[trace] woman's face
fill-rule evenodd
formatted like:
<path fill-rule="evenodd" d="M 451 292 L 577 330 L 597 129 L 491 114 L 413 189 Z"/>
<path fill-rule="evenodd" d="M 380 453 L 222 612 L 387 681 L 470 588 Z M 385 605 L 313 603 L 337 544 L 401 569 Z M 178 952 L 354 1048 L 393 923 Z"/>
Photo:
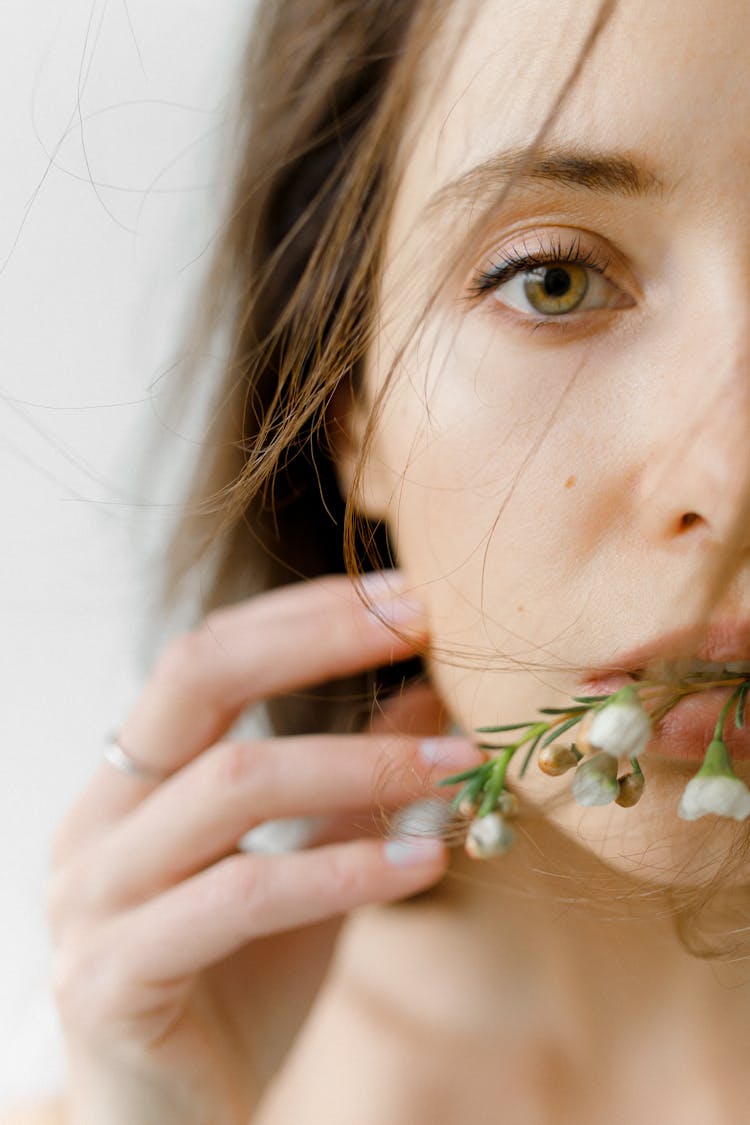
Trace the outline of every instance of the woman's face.
<path fill-rule="evenodd" d="M 364 507 L 388 520 L 400 564 L 427 604 L 433 645 L 432 681 L 462 728 L 534 718 L 539 707 L 561 704 L 607 665 L 635 670 L 637 649 L 697 651 L 669 635 L 700 622 L 709 568 L 732 547 L 749 558 L 750 524 L 740 520 L 748 483 L 750 403 L 750 85 L 747 79 L 750 16 L 743 0 L 706 4 L 621 0 L 523 178 L 495 207 L 507 174 L 545 121 L 579 55 L 599 5 L 589 0 L 550 5 L 539 0 L 487 0 L 456 4 L 426 71 L 404 144 L 404 172 L 392 221 L 382 289 L 378 339 L 365 378 L 370 403 L 405 342 L 365 474 Z M 578 808 L 571 799 L 549 814 L 557 827 L 619 869 L 672 878 L 676 864 L 703 873 L 708 835 L 718 858 L 736 826 L 714 818 L 687 824 L 676 817 L 679 794 L 697 768 L 711 729 L 696 720 L 680 741 L 688 762 L 661 757 L 656 742 L 642 757 L 647 789 L 637 808 Z M 711 612 L 735 657 L 750 658 L 750 576 L 740 566 Z M 522 799 L 534 805 L 570 786 L 533 768 L 519 782 L 514 762 L 508 778 Z M 417 335 L 413 324 L 442 277 L 448 277 Z M 530 255 L 514 277 L 508 263 Z M 463 34 L 468 9 L 477 14 Z"/>

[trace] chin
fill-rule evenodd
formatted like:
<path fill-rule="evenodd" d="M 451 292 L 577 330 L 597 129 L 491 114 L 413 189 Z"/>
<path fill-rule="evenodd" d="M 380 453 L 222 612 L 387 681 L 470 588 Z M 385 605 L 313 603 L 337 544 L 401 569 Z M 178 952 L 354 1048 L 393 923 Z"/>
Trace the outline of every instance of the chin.
<path fill-rule="evenodd" d="M 658 889 L 684 891 L 705 889 L 715 878 L 725 887 L 750 884 L 750 859 L 747 854 L 750 835 L 750 821 L 739 822 L 722 817 L 707 816 L 694 821 L 684 821 L 677 814 L 679 799 L 687 779 L 693 771 L 653 767 L 649 769 L 646 790 L 637 805 L 626 809 L 615 805 L 581 808 L 571 799 L 545 815 L 543 799 L 538 805 L 542 818 L 565 838 L 569 860 L 578 859 L 585 870 L 590 870 L 596 883 L 598 874 L 606 882 L 606 875 L 622 877 L 644 893 Z"/>
<path fill-rule="evenodd" d="M 559 777 L 547 777 L 532 762 L 522 779 L 515 764 L 508 770 L 508 785 L 521 801 L 520 838 L 527 841 L 517 874 L 524 879 L 524 864 L 529 876 L 552 873 L 548 888 L 569 901 L 586 899 L 603 905 L 615 903 L 614 895 L 646 901 L 650 892 L 704 890 L 715 879 L 728 886 L 750 885 L 750 861 L 744 852 L 749 851 L 750 819 L 743 822 L 710 815 L 690 822 L 680 818 L 677 811 L 683 790 L 698 768 L 711 731 L 701 726 L 686 753 L 680 726 L 639 758 L 647 781 L 640 802 L 628 809 L 615 804 L 581 808 L 572 797 L 570 772 Z M 538 704 L 538 683 L 523 673 L 479 680 L 471 673 L 434 662 L 430 674 L 453 720 L 452 732 L 468 734 L 488 716 L 502 716 L 504 721 L 535 714 Z M 696 715 L 704 722 L 703 710 L 685 708 L 680 721 L 684 726 L 687 716 L 692 736 Z M 750 762 L 739 754 L 735 772 L 750 784 Z M 665 900 L 654 893 L 653 900 L 663 909 Z"/>

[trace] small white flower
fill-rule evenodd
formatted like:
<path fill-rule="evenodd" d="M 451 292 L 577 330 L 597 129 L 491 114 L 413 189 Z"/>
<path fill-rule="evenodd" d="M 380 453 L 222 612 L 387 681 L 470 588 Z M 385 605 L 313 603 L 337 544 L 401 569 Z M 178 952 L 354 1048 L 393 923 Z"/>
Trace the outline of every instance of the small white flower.
<path fill-rule="evenodd" d="M 750 791 L 747 786 L 739 777 L 723 774 L 705 776 L 699 774 L 688 782 L 681 799 L 677 813 L 684 820 L 693 820 L 711 813 L 740 820 L 746 819 L 750 814 Z"/>
<path fill-rule="evenodd" d="M 607 752 L 601 752 L 579 764 L 573 778 L 572 787 L 573 797 L 580 806 L 604 805 L 614 801 L 618 794 L 618 784 L 617 779 L 618 761 L 615 756 Z"/>
<path fill-rule="evenodd" d="M 651 738 L 652 726 L 650 718 L 635 695 L 623 693 L 618 694 L 593 715 L 588 733 L 588 741 L 591 747 L 618 757 L 623 755 L 636 756 L 642 753 Z"/>
<path fill-rule="evenodd" d="M 515 832 L 500 813 L 494 812 L 482 817 L 477 817 L 470 824 L 465 843 L 465 849 L 468 855 L 478 859 L 500 854 L 507 852 L 515 840 Z"/>

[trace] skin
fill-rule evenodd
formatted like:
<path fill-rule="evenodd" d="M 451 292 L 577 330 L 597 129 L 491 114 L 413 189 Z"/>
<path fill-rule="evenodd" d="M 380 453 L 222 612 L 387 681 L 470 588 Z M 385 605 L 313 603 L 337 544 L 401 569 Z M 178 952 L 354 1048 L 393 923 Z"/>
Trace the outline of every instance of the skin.
<path fill-rule="evenodd" d="M 442 710 L 432 691 L 417 687 L 397 697 L 363 733 L 292 738 L 231 737 L 237 713 L 276 693 L 298 689 L 409 655 L 414 651 L 364 608 L 346 577 L 338 575 L 286 588 L 220 610 L 166 648 L 118 736 L 142 764 L 170 774 L 162 783 L 124 774 L 104 762 L 56 831 L 47 899 L 48 921 L 54 945 L 53 986 L 70 1062 L 66 1120 L 128 1125 L 142 1122 L 247 1124 L 267 1083 L 299 1031 L 327 969 L 343 914 L 356 906 L 410 896 L 434 883 L 445 870 L 445 848 L 440 841 L 417 841 L 417 849 L 391 851 L 379 829 L 381 808 L 395 808 L 433 793 L 438 779 L 477 760 L 477 752 L 462 738 L 421 739 L 440 730 Z M 243 854 L 236 843 L 248 830 L 271 817 L 321 816 L 311 847 L 288 855 Z M 425 639 L 424 613 L 414 599 L 394 600 L 404 583 L 396 576 L 378 575 L 375 595 L 382 614 Z"/>
<path fill-rule="evenodd" d="M 534 717 L 538 707 L 564 704 L 590 672 L 674 628 L 704 620 L 706 586 L 729 551 L 740 563 L 707 616 L 747 617 L 750 599 L 744 566 L 747 555 L 748 312 L 747 79 L 747 6 L 621 3 L 547 137 L 547 145 L 622 152 L 664 179 L 661 193 L 620 196 L 549 183 L 519 188 L 472 226 L 482 208 L 475 195 L 440 212 L 429 205 L 436 192 L 498 151 L 534 137 L 584 41 L 597 5 L 490 2 L 481 4 L 465 38 L 458 33 L 468 7 L 458 3 L 424 76 L 421 97 L 405 134 L 403 173 L 386 256 L 377 339 L 365 375 L 365 392 L 344 419 L 352 441 L 340 451 L 340 480 L 367 514 L 387 519 L 400 565 L 427 607 L 431 641 L 430 678 L 458 729 Z M 510 774 L 527 820 L 513 853 L 480 868 L 458 859 L 439 899 L 414 910 L 411 937 L 380 915 L 354 922 L 344 961 L 353 983 L 321 1017 L 320 1034 L 366 989 L 388 998 L 406 1026 L 440 1027 L 450 1045 L 442 1064 L 466 1066 L 465 1108 L 483 1122 L 502 1075 L 516 1092 L 535 1074 L 538 1097 L 529 1120 L 555 1120 L 563 1105 L 583 1120 L 633 1120 L 644 1103 L 662 1120 L 731 1120 L 741 1109 L 741 1078 L 750 1031 L 744 969 L 718 969 L 683 952 L 658 888 L 691 888 L 716 872 L 747 829 L 714 817 L 687 824 L 675 815 L 680 793 L 697 765 L 664 760 L 653 751 L 642 758 L 648 789 L 636 809 L 577 807 L 571 799 L 548 803 L 568 785 L 531 769 L 522 782 Z M 530 332 L 534 309 L 519 299 L 519 283 L 473 301 L 466 296 L 478 271 L 502 251 L 576 239 L 611 262 L 603 304 Z M 360 483 L 355 478 L 356 456 L 372 406 L 395 361 L 396 370 Z M 299 1091 L 311 1077 L 320 1046 L 313 1034 L 299 1064 Z M 483 1027 L 491 1061 L 482 1070 L 478 1043 L 464 1027 Z M 416 338 L 413 317 L 445 279 Z M 616 1060 L 637 1057 L 637 1082 Z M 607 1069 L 606 1092 L 591 1079 L 598 1065 Z M 738 860 L 734 881 L 747 881 L 747 863 Z M 391 1083 L 399 1065 L 382 1063 Z M 342 1042 L 344 1068 L 354 1048 Z"/>
<path fill-rule="evenodd" d="M 367 390 L 347 424 L 360 442 L 372 404 L 447 262 L 447 277 L 414 343 L 400 356 L 362 481 L 359 507 L 388 521 L 401 566 L 428 607 L 432 646 L 431 679 L 460 729 L 533 718 L 539 706 L 564 706 L 594 671 L 679 626 L 701 623 L 707 582 L 730 548 L 744 557 L 750 543 L 742 519 L 748 492 L 746 437 L 750 413 L 747 296 L 747 162 L 743 110 L 750 107 L 744 49 L 749 31 L 745 5 L 649 7 L 633 1 L 620 5 L 548 135 L 547 145 L 618 152 L 657 172 L 666 187 L 642 198 L 542 182 L 518 187 L 471 231 L 481 207 L 475 194 L 437 211 L 429 205 L 436 192 L 499 150 L 523 144 L 538 131 L 562 79 L 575 63 L 598 4 L 563 4 L 545 15 L 545 42 L 535 42 L 538 4 L 483 3 L 463 42 L 457 32 L 468 7 L 459 3 L 444 38 L 458 58 L 436 51 L 403 149 L 407 155 L 390 237 L 377 342 L 367 372 Z M 698 840 L 720 859 L 736 836 L 734 823 L 686 824 L 674 815 L 681 791 L 697 765 L 656 758 L 643 756 L 648 786 L 636 814 L 610 806 L 582 811 L 569 800 L 550 813 L 549 820 L 621 873 L 642 874 L 644 849 L 670 882 L 679 867 L 681 886 L 705 878 L 704 856 L 690 859 Z M 539 251 L 576 242 L 610 264 L 605 281 L 591 268 L 589 304 L 530 330 L 541 316 L 523 296 L 520 278 L 478 300 L 469 295 L 476 274 L 509 249 Z M 741 569 L 709 610 L 717 618 L 748 616 L 750 593 Z M 532 770 L 514 787 L 537 810 L 563 786 Z M 353 484 L 353 461 L 341 460 L 344 488 Z"/>

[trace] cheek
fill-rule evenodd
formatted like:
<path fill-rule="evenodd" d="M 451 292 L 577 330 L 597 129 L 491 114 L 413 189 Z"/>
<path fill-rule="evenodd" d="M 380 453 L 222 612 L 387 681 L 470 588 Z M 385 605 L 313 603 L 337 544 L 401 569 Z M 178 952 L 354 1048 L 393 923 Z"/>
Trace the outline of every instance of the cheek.
<path fill-rule="evenodd" d="M 406 362 L 391 397 L 384 424 L 378 436 L 378 459 L 391 467 L 393 485 L 388 504 L 389 527 L 400 564 L 425 591 L 437 635 L 445 640 L 505 650 L 519 630 L 536 644 L 566 617 L 580 611 L 581 595 L 591 580 L 590 568 L 603 543 L 604 513 L 613 511 L 612 496 L 602 494 L 602 467 L 583 438 L 584 422 L 574 400 L 557 410 L 548 388 L 531 382 L 529 355 L 504 344 L 502 354 L 487 337 L 467 326 L 423 338 Z M 564 388 L 558 364 L 556 386 Z"/>

